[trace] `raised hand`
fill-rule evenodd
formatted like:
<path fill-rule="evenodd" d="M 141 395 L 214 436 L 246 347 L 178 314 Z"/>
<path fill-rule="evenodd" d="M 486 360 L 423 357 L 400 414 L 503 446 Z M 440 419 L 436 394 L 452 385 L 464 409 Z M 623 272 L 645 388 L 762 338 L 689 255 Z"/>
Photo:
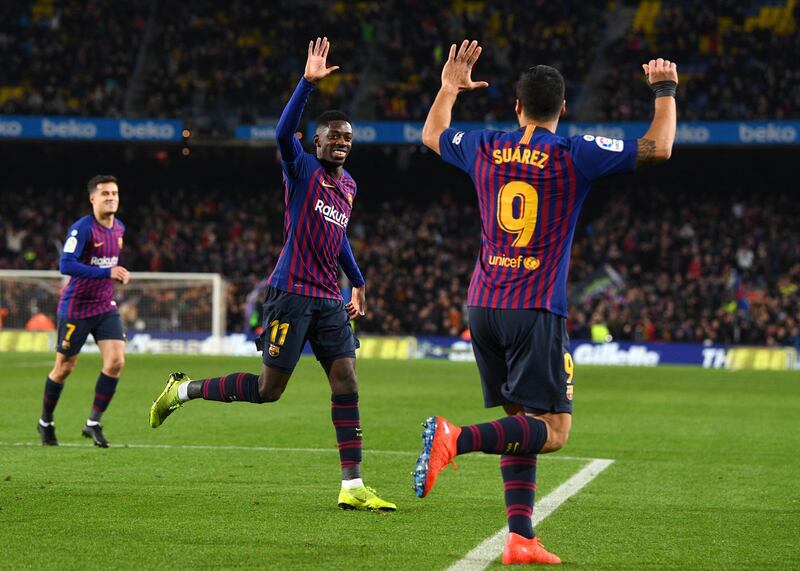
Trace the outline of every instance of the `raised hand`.
<path fill-rule="evenodd" d="M 676 64 L 662 58 L 650 60 L 648 64 L 642 64 L 643 69 L 649 84 L 653 84 L 662 81 L 674 81 L 677 85 L 678 79 Z"/>
<path fill-rule="evenodd" d="M 448 58 L 442 71 L 441 79 L 443 88 L 455 90 L 459 92 L 488 87 L 488 83 L 484 81 L 472 82 L 471 75 L 472 68 L 477 61 L 481 53 L 482 49 L 478 44 L 477 40 L 470 41 L 464 40 L 458 50 L 456 44 L 452 44 L 450 49 Z"/>
<path fill-rule="evenodd" d="M 314 82 L 325 77 L 331 73 L 339 69 L 339 66 L 327 67 L 326 59 L 329 51 L 330 44 L 326 36 L 321 39 L 317 36 L 316 41 L 310 41 L 308 48 L 308 57 L 305 68 L 304 77 L 307 81 Z"/>

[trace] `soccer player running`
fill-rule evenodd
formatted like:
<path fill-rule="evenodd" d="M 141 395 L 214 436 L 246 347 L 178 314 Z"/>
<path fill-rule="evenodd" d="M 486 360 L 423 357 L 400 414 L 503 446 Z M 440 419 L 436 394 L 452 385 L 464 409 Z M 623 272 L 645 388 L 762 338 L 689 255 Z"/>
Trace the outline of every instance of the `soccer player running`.
<path fill-rule="evenodd" d="M 130 280 L 130 273 L 118 263 L 126 227 L 116 216 L 119 204 L 118 180 L 112 175 L 98 175 L 90 179 L 87 186 L 93 213 L 83 217 L 71 226 L 64 244 L 59 266 L 61 273 L 71 277 L 62 291 L 58 307 L 57 326 L 58 330 L 55 365 L 47 378 L 44 391 L 42 415 L 38 423 L 38 429 L 43 445 L 58 446 L 55 430 L 54 412 L 66 380 L 75 367 L 81 350 L 89 334 L 92 334 L 102 354 L 103 366 L 96 383 L 94 401 L 87 421 L 82 430 L 83 437 L 91 438 L 96 446 L 106 448 L 110 445 L 103 434 L 101 419 L 115 393 L 124 361 L 125 338 L 119 313 L 113 297 L 115 281 L 126 285 Z"/>
<path fill-rule="evenodd" d="M 523 72 L 516 86 L 516 113 L 520 128 L 508 133 L 488 130 L 460 131 L 450 128 L 452 109 L 460 93 L 488 86 L 486 82 L 473 82 L 471 72 L 482 51 L 477 41 L 464 41 L 460 47 L 452 46 L 442 72 L 442 85 L 427 117 L 423 131 L 424 144 L 470 175 L 477 191 L 481 216 L 481 246 L 468 291 L 469 324 L 486 407 L 503 406 L 508 416 L 485 424 L 458 426 L 439 416 L 428 418 L 423 425 L 423 448 L 414 473 L 414 489 L 420 498 L 429 494 L 439 472 L 461 454 L 479 451 L 500 456 L 509 532 L 502 556 L 503 564 L 560 563 L 560 559 L 542 546 L 532 527 L 537 454 L 557 451 L 565 445 L 571 426 L 574 366 L 568 350 L 566 288 L 571 245 L 579 212 L 594 180 L 669 158 L 676 131 L 675 95 L 678 77 L 675 64 L 658 58 L 642 66 L 655 96 L 655 116 L 642 139 L 625 141 L 587 135 L 565 138 L 554 134 L 560 117 L 566 110 L 564 79 L 556 69 L 540 64 Z"/>
<path fill-rule="evenodd" d="M 171 375 L 164 390 L 153 404 L 150 415 L 150 426 L 157 427 L 175 410 L 187 401 L 199 398 L 224 402 L 241 401 L 259 403 L 276 402 L 285 389 L 307 339 L 326 373 L 332 393 L 332 419 L 338 443 L 342 476 L 338 505 L 343 509 L 395 511 L 396 505 L 380 498 L 361 479 L 362 435 L 359 417 L 358 385 L 355 370 L 355 349 L 359 346 L 348 320 L 365 314 L 365 283 L 346 236 L 346 230 L 357 190 L 355 181 L 343 167 L 352 146 L 353 130 L 348 118 L 340 111 L 327 111 L 318 118 L 314 140 L 316 156 L 304 151 L 295 135 L 307 100 L 317 82 L 337 70 L 338 66 L 328 67 L 326 61 L 330 46 L 326 37 L 309 43 L 305 72 L 278 122 L 276 135 L 280 153 L 285 192 L 284 245 L 275 268 L 268 281 L 263 310 L 263 333 L 260 347 L 263 352 L 263 365 L 260 375 L 239 372 L 222 377 L 193 381 L 180 372 Z M 351 302 L 344 305 L 337 278 L 340 265 L 354 286 Z"/>

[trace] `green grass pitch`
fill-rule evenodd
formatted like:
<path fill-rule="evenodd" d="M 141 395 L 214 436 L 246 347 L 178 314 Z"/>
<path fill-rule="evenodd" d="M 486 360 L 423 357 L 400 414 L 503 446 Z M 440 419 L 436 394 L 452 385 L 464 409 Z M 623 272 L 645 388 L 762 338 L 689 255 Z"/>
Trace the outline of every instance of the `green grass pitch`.
<path fill-rule="evenodd" d="M 0 354 L 0 568 L 64 569 L 167 568 L 445 569 L 506 524 L 497 458 L 476 454 L 460 457 L 458 471 L 444 471 L 429 499 L 414 497 L 410 475 L 420 444 L 420 422 L 430 414 L 443 414 L 460 425 L 495 418 L 500 410 L 483 410 L 475 365 L 432 361 L 400 362 L 365 360 L 359 362 L 365 481 L 399 506 L 396 514 L 345 512 L 338 509 L 339 467 L 329 409 L 329 389 L 315 360 L 302 360 L 281 402 L 270 404 L 191 402 L 154 431 L 147 424 L 149 407 L 171 370 L 182 370 L 196 378 L 259 368 L 259 359 L 130 355 L 119 389 L 104 421 L 112 449 L 92 448 L 79 434 L 91 403 L 100 357 L 83 355 L 64 392 L 55 417 L 60 448 L 41 448 L 35 431 L 44 379 L 52 363 L 51 354 Z M 545 545 L 564 560 L 566 569 L 800 569 L 800 491 L 800 373 L 712 371 L 677 367 L 647 368 L 578 367 L 573 433 L 565 451 L 540 457 L 537 497 L 542 498 L 594 458 L 613 458 L 614 463 L 537 527 Z"/>

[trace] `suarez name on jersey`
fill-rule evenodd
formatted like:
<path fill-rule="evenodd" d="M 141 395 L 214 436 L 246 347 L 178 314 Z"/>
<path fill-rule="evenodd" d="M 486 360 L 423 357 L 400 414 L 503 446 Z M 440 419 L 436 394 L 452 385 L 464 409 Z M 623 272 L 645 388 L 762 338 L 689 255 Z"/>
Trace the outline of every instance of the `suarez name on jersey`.
<path fill-rule="evenodd" d="M 542 308 L 562 316 L 567 317 L 566 288 L 571 246 L 580 209 L 594 181 L 605 176 L 634 170 L 637 156 L 636 140 L 619 140 L 589 135 L 564 138 L 542 128 L 530 125 L 512 132 L 481 130 L 463 132 L 453 128 L 445 129 L 440 138 L 440 151 L 443 159 L 468 173 L 473 180 L 478 196 L 481 219 L 480 253 L 470 282 L 467 305 L 477 307 L 519 309 Z"/>
<path fill-rule="evenodd" d="M 112 228 L 107 228 L 96 221 L 93 215 L 88 215 L 75 222 L 69 229 L 60 260 L 60 272 L 71 277 L 62 291 L 58 307 L 58 315 L 76 319 L 86 318 L 116 310 L 116 303 L 113 299 L 114 283 L 110 276 L 112 267 L 118 265 L 125 229 L 125 225 L 116 218 Z"/>

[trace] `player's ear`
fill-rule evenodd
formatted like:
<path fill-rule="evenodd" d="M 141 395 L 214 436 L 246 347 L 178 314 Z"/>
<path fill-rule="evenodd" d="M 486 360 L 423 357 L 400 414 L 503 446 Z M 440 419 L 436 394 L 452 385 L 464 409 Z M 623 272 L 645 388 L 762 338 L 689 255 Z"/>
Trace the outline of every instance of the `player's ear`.
<path fill-rule="evenodd" d="M 562 103 L 562 107 L 560 112 L 560 116 L 562 117 L 565 116 L 566 112 L 566 101 L 565 99 Z"/>
<path fill-rule="evenodd" d="M 319 134 L 317 133 L 315 133 L 313 141 L 316 148 L 321 146 L 319 141 L 320 139 Z"/>
<path fill-rule="evenodd" d="M 515 112 L 518 117 L 522 115 L 523 113 L 523 108 L 521 103 L 519 99 L 515 99 Z"/>

